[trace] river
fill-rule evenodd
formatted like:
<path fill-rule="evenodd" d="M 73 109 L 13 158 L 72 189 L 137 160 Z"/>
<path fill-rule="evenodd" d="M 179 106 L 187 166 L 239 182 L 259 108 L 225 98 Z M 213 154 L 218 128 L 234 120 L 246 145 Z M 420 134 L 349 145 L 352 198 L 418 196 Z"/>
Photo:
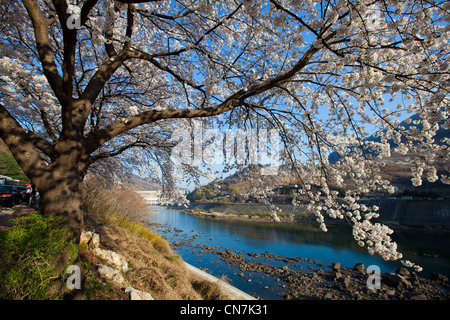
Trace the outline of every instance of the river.
<path fill-rule="evenodd" d="M 206 269 L 209 274 L 231 280 L 232 285 L 252 295 L 265 299 L 284 299 L 283 282 L 264 274 L 243 272 L 236 267 L 228 265 L 216 252 L 228 249 L 236 253 L 241 253 L 244 257 L 253 261 L 259 261 L 282 268 L 285 263 L 282 259 L 299 258 L 295 264 L 290 264 L 289 268 L 311 273 L 318 268 L 330 268 L 331 262 L 340 262 L 342 267 L 352 268 L 356 263 L 362 263 L 366 266 L 377 265 L 382 272 L 393 272 L 401 265 L 399 261 L 387 262 L 378 256 L 372 256 L 367 253 L 366 249 L 359 247 L 353 238 L 350 227 L 336 226 L 329 226 L 326 234 L 315 226 L 298 224 L 259 223 L 196 217 L 163 207 L 152 206 L 148 221 L 151 228 L 161 234 L 172 244 L 177 244 L 175 250 L 185 261 L 199 268 Z M 396 231 L 393 236 L 405 258 L 422 266 L 424 270 L 420 275 L 429 276 L 432 271 L 450 277 L 450 233 L 415 228 Z"/>

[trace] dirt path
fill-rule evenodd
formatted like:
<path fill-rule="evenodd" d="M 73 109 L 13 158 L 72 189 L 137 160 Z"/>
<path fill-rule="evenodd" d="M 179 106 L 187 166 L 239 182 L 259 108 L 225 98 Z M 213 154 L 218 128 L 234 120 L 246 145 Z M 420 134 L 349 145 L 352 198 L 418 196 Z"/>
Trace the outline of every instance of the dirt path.
<path fill-rule="evenodd" d="M 11 208 L 5 207 L 3 207 L 2 212 L 0 212 L 0 231 L 5 231 L 7 227 L 14 225 L 10 222 L 11 219 L 15 219 L 22 216 L 37 212 L 36 210 L 28 207 L 29 206 L 23 205 L 17 205 Z"/>

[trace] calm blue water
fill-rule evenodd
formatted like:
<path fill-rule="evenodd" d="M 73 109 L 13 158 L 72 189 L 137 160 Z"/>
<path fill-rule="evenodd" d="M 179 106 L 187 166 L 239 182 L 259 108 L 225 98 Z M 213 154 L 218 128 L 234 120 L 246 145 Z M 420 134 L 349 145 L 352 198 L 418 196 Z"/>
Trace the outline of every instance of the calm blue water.
<path fill-rule="evenodd" d="M 225 276 L 231 280 L 231 284 L 250 294 L 266 299 L 283 299 L 283 283 L 264 274 L 242 272 L 237 267 L 227 265 L 219 256 L 199 247 L 206 245 L 222 251 L 228 248 L 235 253 L 241 253 L 245 258 L 275 266 L 284 266 L 284 261 L 261 257 L 255 260 L 246 253 L 267 253 L 292 258 L 312 258 L 311 262 L 303 260 L 294 265 L 289 265 L 289 269 L 311 271 L 318 268 L 328 268 L 332 262 L 341 262 L 341 266 L 351 268 L 357 263 L 363 263 L 366 267 L 370 265 L 378 265 L 382 272 L 393 272 L 400 266 L 400 262 L 385 262 L 381 257 L 369 255 L 365 249 L 359 247 L 354 240 L 349 227 L 329 227 L 326 233 L 315 227 L 297 224 L 293 225 L 218 220 L 191 216 L 178 211 L 152 205 L 148 221 L 158 225 L 151 228 L 160 233 L 171 243 L 182 243 L 175 250 L 186 262 L 203 269 L 207 268 L 208 272 L 218 277 Z M 450 240 L 449 233 L 414 232 L 396 232 L 394 238 L 399 245 L 400 250 L 406 258 L 424 267 L 424 276 L 434 271 L 450 276 Z"/>

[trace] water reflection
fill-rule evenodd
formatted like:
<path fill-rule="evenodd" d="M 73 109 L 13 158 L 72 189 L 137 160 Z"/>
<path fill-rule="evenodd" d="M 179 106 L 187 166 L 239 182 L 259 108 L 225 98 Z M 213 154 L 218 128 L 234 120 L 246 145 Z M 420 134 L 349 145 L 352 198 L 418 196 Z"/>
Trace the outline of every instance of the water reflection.
<path fill-rule="evenodd" d="M 350 227 L 328 227 L 328 232 L 325 233 L 315 226 L 296 224 L 295 225 L 262 223 L 249 223 L 241 221 L 227 221 L 195 217 L 161 207 L 150 207 L 154 213 L 149 215 L 149 222 L 161 224 L 159 231 L 171 229 L 164 235 L 172 243 L 197 235 L 192 242 L 193 246 L 206 244 L 211 247 L 229 248 L 233 251 L 246 253 L 250 252 L 257 253 L 269 252 L 279 256 L 311 258 L 324 266 L 339 261 L 343 267 L 351 267 L 360 262 L 368 266 L 374 264 L 379 266 L 382 272 L 393 272 L 401 265 L 399 261 L 393 262 L 387 262 L 378 256 L 372 256 L 367 253 L 366 249 L 359 247 L 353 238 Z M 432 272 L 438 272 L 450 277 L 450 240 L 449 233 L 424 230 L 420 229 L 396 230 L 393 236 L 405 258 L 410 260 L 422 266 L 424 270 L 423 274 L 427 276 Z M 180 248 L 176 251 L 182 256 L 184 260 L 198 267 L 211 269 L 211 273 L 223 273 L 233 280 L 233 284 L 239 283 L 243 286 L 248 286 L 233 275 L 237 270 L 228 270 L 225 266 L 217 264 L 218 256 L 203 254 L 200 258 L 197 251 L 190 248 Z"/>

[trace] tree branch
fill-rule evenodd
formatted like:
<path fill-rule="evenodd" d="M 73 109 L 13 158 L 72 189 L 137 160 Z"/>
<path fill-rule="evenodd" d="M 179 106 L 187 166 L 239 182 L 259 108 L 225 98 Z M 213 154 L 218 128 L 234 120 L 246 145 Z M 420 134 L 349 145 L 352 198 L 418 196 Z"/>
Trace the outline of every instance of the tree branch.
<path fill-rule="evenodd" d="M 75 74 L 75 52 L 77 44 L 77 28 L 69 29 L 67 23 L 69 16 L 68 11 L 67 13 L 68 6 L 65 0 L 53 0 L 54 5 L 59 19 L 63 34 L 63 59 L 62 70 L 63 74 L 62 85 L 62 91 L 60 100 L 62 115 L 62 136 L 65 136 L 73 134 L 73 113 L 72 115 L 73 108 L 72 104 Z"/>
<path fill-rule="evenodd" d="M 87 85 L 84 91 L 76 103 L 78 111 L 76 110 L 78 114 L 77 121 L 77 125 L 80 129 L 84 127 L 85 122 L 89 115 L 92 106 L 96 100 L 101 91 L 106 84 L 114 73 L 122 64 L 128 57 L 128 50 L 122 50 L 119 54 L 103 63 L 98 69 Z"/>
<path fill-rule="evenodd" d="M 39 154 L 38 149 L 51 158 L 53 156 L 54 148 L 50 143 L 38 136 L 33 132 L 24 129 L 11 114 L 7 110 L 0 102 L 0 136 L 9 148 L 15 158 L 26 174 L 30 177 L 34 176 L 46 167 L 46 166 Z"/>
<path fill-rule="evenodd" d="M 148 143 L 141 141 L 138 140 L 134 142 L 123 146 L 114 151 L 106 152 L 102 152 L 90 158 L 88 162 L 88 166 L 89 166 L 99 160 L 117 156 L 121 154 L 127 150 L 134 147 L 143 147 L 148 146 Z"/>
<path fill-rule="evenodd" d="M 152 110 L 137 115 L 122 119 L 116 121 L 103 127 L 86 138 L 86 147 L 89 154 L 95 151 L 103 144 L 117 136 L 141 125 L 155 122 L 164 119 L 190 118 L 203 117 L 209 117 L 218 115 L 233 109 L 240 104 L 240 99 L 245 92 L 244 90 L 240 90 L 222 103 L 214 107 L 197 110 L 189 109 L 169 109 L 160 111 Z"/>
<path fill-rule="evenodd" d="M 23 0 L 23 3 L 29 15 L 33 25 L 37 49 L 44 74 L 48 81 L 57 98 L 61 101 L 62 93 L 62 79 L 58 71 L 53 54 L 53 48 L 50 42 L 48 30 L 49 24 L 52 23 L 43 16 L 38 4 L 32 0 Z"/>
<path fill-rule="evenodd" d="M 292 69 L 283 74 L 280 75 L 272 79 L 269 79 L 258 84 L 252 85 L 247 88 L 247 93 L 243 97 L 243 99 L 250 97 L 268 90 L 285 82 L 289 80 L 296 74 L 302 70 L 309 62 L 313 55 L 321 49 L 311 46 L 304 54 L 299 60 L 292 68 Z M 328 39 L 331 38 L 332 34 L 326 38 Z"/>
<path fill-rule="evenodd" d="M 55 134 L 54 130 L 51 126 L 49 122 L 47 117 L 47 113 L 43 110 L 40 110 L 40 113 L 42 121 L 47 132 L 50 138 L 55 142 L 56 142 L 58 138 L 57 137 Z"/>
<path fill-rule="evenodd" d="M 129 4 L 140 3 L 155 2 L 159 2 L 163 0 L 117 0 L 120 2 Z"/>
<path fill-rule="evenodd" d="M 83 25 L 87 22 L 89 13 L 96 4 L 97 4 L 98 0 L 87 0 L 84 4 L 81 10 L 80 19 L 80 24 Z"/>
<path fill-rule="evenodd" d="M 108 141 L 121 134 L 144 124 L 152 123 L 164 119 L 210 117 L 218 115 L 234 109 L 238 106 L 242 105 L 245 99 L 266 91 L 287 81 L 291 78 L 306 66 L 315 53 L 321 49 L 311 46 L 309 49 L 289 71 L 276 77 L 248 87 L 238 91 L 216 106 L 202 109 L 169 109 L 160 111 L 154 110 L 147 111 L 140 114 L 123 119 L 120 119 L 90 134 L 85 140 L 87 151 L 89 155 L 96 150 L 102 145 Z M 149 55 L 145 53 L 132 51 L 129 56 L 136 58 L 141 58 L 145 60 L 154 59 Z M 181 83 L 187 83 L 184 79 L 175 74 Z"/>
<path fill-rule="evenodd" d="M 145 52 L 133 50 L 129 52 L 129 58 L 133 58 L 138 59 L 145 60 L 151 63 L 156 67 L 161 70 L 166 72 L 173 76 L 176 80 L 183 84 L 187 84 L 193 88 L 194 88 L 203 92 L 204 94 L 204 89 L 201 88 L 204 86 L 198 85 L 188 80 L 184 79 L 174 71 L 170 68 L 161 64 L 156 60 L 154 55 L 149 54 Z M 181 50 L 178 52 L 182 52 Z"/>

